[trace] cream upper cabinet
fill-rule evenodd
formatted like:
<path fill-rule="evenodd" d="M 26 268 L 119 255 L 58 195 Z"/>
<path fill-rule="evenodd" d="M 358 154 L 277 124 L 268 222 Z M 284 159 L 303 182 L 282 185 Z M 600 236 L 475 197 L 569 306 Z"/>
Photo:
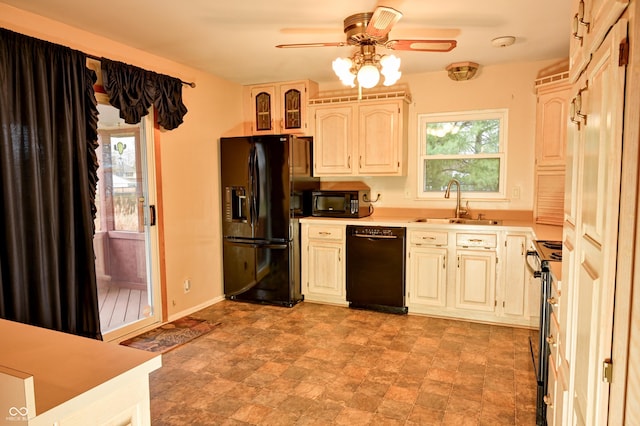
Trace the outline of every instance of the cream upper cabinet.
<path fill-rule="evenodd" d="M 248 105 L 245 104 L 245 111 L 249 111 L 249 115 L 245 121 L 248 127 L 247 131 L 252 135 L 273 134 L 293 134 L 306 135 L 310 133 L 307 109 L 309 98 L 317 95 L 317 83 L 308 80 L 290 82 L 272 83 L 260 85 L 245 86 L 245 97 L 248 101 Z"/>
<path fill-rule="evenodd" d="M 312 108 L 312 119 L 314 123 L 314 142 L 313 146 L 314 176 L 341 175 L 354 175 L 353 159 L 355 128 L 354 106 L 350 105 Z"/>
<path fill-rule="evenodd" d="M 314 176 L 401 176 L 406 174 L 406 150 L 407 134 L 406 123 L 408 111 L 406 99 L 382 99 L 353 102 L 324 103 L 322 98 L 310 107 L 310 115 L 314 123 Z"/>
<path fill-rule="evenodd" d="M 565 163 L 565 145 L 569 112 L 569 98 L 570 86 L 566 78 L 560 77 L 564 79 L 557 83 L 539 86 L 537 91 L 536 146 L 536 166 L 559 166 L 564 167 Z"/>
<path fill-rule="evenodd" d="M 596 51 L 604 39 L 612 25 L 616 22 L 629 4 L 629 0 L 573 0 L 572 5 L 572 22 L 570 48 L 570 78 L 571 82 L 575 82 L 589 62 L 592 54 Z"/>
<path fill-rule="evenodd" d="M 537 223 L 557 225 L 562 225 L 564 218 L 563 202 L 564 202 L 567 125 L 569 113 L 569 102 L 570 86 L 568 79 L 567 61 L 563 61 L 556 65 L 541 71 L 536 82 L 537 99 L 536 114 L 536 143 L 534 216 Z"/>
<path fill-rule="evenodd" d="M 403 129 L 405 124 L 403 118 L 403 100 L 395 100 L 388 102 L 377 102 L 370 104 L 363 104 L 358 107 L 358 164 L 357 175 L 400 175 L 404 174 L 402 161 L 404 136 Z"/>

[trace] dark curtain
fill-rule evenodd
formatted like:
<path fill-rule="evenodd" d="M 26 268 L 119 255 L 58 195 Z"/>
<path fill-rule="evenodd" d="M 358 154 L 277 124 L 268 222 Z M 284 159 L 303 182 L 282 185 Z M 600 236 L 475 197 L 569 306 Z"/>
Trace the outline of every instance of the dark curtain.
<path fill-rule="evenodd" d="M 109 98 L 111 105 L 119 109 L 121 118 L 128 124 L 136 124 L 140 122 L 141 118 L 147 114 L 150 107 L 154 105 L 157 111 L 158 124 L 167 130 L 176 129 L 183 121 L 183 117 L 188 111 L 182 101 L 182 81 L 176 78 L 156 73 L 123 63 L 102 58 L 101 63 L 103 83 L 104 88 Z"/>
<path fill-rule="evenodd" d="M 93 242 L 97 172 L 98 165 L 96 156 L 98 111 L 93 89 L 96 74 L 86 68 L 86 58 L 83 53 L 44 41 L 32 38 L 0 28 L 0 240 L 0 317 L 34 325 L 93 338 L 101 338 L 100 332 Z"/>

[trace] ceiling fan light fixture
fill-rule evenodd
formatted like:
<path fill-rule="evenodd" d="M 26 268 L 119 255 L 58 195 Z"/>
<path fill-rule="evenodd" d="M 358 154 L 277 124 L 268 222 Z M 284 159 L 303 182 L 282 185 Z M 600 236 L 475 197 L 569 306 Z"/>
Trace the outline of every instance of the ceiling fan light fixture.
<path fill-rule="evenodd" d="M 479 65 L 475 62 L 466 62 L 452 63 L 446 67 L 448 74 L 449 78 L 455 81 L 465 81 L 470 79 L 474 77 L 478 69 Z"/>
<path fill-rule="evenodd" d="M 380 75 L 384 75 L 384 86 L 390 86 L 394 84 L 398 81 L 402 74 L 399 69 L 402 60 L 394 55 L 382 55 L 376 54 L 374 45 L 365 45 L 350 58 L 336 58 L 332 64 L 333 70 L 345 86 L 355 87 L 356 78 L 359 86 L 366 89 L 372 88 L 380 82 Z"/>

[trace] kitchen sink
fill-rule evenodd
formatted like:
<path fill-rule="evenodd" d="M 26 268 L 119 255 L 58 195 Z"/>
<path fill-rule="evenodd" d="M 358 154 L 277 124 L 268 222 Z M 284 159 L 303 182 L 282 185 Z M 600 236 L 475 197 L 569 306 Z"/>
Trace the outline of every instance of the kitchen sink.
<path fill-rule="evenodd" d="M 503 221 L 498 220 L 482 218 L 477 219 L 467 218 L 417 218 L 414 222 L 426 223 L 449 224 L 462 224 L 485 225 L 501 225 Z"/>

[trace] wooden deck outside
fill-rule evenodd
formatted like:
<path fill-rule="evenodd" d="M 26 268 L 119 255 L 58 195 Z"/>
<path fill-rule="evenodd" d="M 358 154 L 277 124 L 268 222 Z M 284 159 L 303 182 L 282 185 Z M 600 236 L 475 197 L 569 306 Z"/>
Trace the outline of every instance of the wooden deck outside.
<path fill-rule="evenodd" d="M 149 306 L 147 298 L 147 291 L 114 286 L 98 288 L 98 295 L 101 330 L 104 333 L 112 330 L 145 317 L 145 312 L 149 310 Z"/>

